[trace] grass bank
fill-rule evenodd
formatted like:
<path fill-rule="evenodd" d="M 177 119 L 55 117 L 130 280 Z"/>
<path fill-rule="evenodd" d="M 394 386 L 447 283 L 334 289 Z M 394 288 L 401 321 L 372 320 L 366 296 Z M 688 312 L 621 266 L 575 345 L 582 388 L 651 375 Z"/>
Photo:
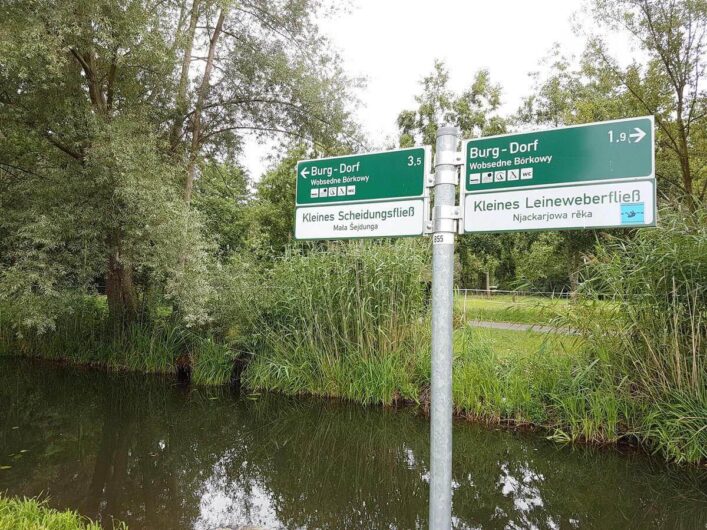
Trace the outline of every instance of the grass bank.
<path fill-rule="evenodd" d="M 103 530 L 104 527 L 70 510 L 60 511 L 49 508 L 45 502 L 32 499 L 20 499 L 8 498 L 0 496 L 0 530 Z M 110 527 L 116 530 L 127 530 L 127 526 L 122 523 L 115 523 Z"/>
<path fill-rule="evenodd" d="M 705 276 L 706 237 L 677 221 L 662 228 L 644 232 L 596 256 L 596 284 L 588 283 L 578 302 L 550 300 L 541 305 L 508 300 L 490 309 L 485 299 L 476 307 L 478 318 L 567 325 L 583 332 L 577 337 L 469 328 L 460 299 L 455 303 L 454 369 L 453 396 L 457 414 L 492 423 L 528 424 L 544 428 L 555 440 L 601 443 L 632 442 L 673 461 L 694 463 L 707 462 L 707 382 L 705 358 Z M 257 354 L 244 375 L 246 384 L 252 389 L 347 398 L 364 403 L 428 402 L 430 382 L 429 319 L 424 293 L 427 256 L 412 243 L 381 245 L 347 245 L 328 252 L 292 256 L 277 265 L 266 282 L 279 286 L 266 300 L 258 336 Z M 697 222 L 693 226 L 705 228 L 706 223 Z M 612 302 L 603 300 L 608 292 Z"/>
<path fill-rule="evenodd" d="M 190 372 L 192 381 L 201 384 L 224 384 L 229 382 L 238 353 L 224 342 L 217 339 L 208 333 L 197 333 L 172 320 L 168 314 L 150 321 L 138 322 L 126 328 L 116 329 L 109 321 L 104 297 L 88 296 L 72 302 L 71 306 L 57 319 L 55 329 L 39 333 L 32 329 L 17 330 L 12 324 L 7 309 L 0 308 L 0 355 L 18 355 L 99 367 L 116 371 L 132 371 L 175 375 L 182 368 Z"/>
<path fill-rule="evenodd" d="M 632 412 L 620 392 L 603 385 L 597 366 L 590 362 L 579 338 L 533 332 L 462 327 L 454 332 L 453 396 L 456 413 L 474 420 L 495 424 L 531 425 L 545 429 L 557 440 L 612 443 L 631 436 Z M 288 394 L 311 394 L 349 399 L 368 404 L 375 403 L 390 405 L 407 401 L 425 406 L 429 404 L 430 372 L 429 346 L 413 352 L 395 351 L 385 355 L 372 356 L 349 352 L 339 356 L 326 356 L 301 348 L 294 351 L 270 350 L 255 357 L 245 374 L 247 386 L 253 389 L 282 392 Z"/>
<path fill-rule="evenodd" d="M 247 350 L 249 363 L 242 374 L 242 383 L 253 392 L 266 391 L 343 398 L 365 404 L 428 403 L 430 383 L 430 343 L 428 285 L 429 247 L 416 239 L 393 242 L 330 244 L 326 251 L 294 252 L 262 272 L 243 265 L 221 286 L 217 325 L 199 332 L 178 326 L 169 316 L 111 334 L 100 311 L 85 304 L 58 321 L 56 332 L 16 334 L 12 328 L 0 326 L 0 353 L 31 355 L 123 369 L 174 373 L 181 362 L 188 362 L 194 383 L 221 384 L 229 381 L 240 350 Z M 537 426 L 559 441 L 605 443 L 629 441 L 677 462 L 707 462 L 707 383 L 705 355 L 705 259 L 707 238 L 670 232 L 670 227 L 642 232 L 630 244 L 596 256 L 598 285 L 587 280 L 581 303 L 552 301 L 552 309 L 562 308 L 557 322 L 582 331 L 580 336 L 470 328 L 457 299 L 455 316 L 453 397 L 457 414 L 485 422 Z M 615 289 L 610 305 L 592 292 L 603 293 Z M 522 317 L 538 322 L 536 313 L 528 312 Z"/>

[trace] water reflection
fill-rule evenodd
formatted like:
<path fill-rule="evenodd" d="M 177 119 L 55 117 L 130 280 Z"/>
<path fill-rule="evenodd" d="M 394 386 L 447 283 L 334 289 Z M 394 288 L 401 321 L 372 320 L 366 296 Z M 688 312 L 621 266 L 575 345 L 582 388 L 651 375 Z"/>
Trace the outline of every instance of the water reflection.
<path fill-rule="evenodd" d="M 298 400 L 266 395 L 255 399 L 239 398 L 224 389 L 184 389 L 158 378 L 103 374 L 6 359 L 0 361 L 0 464 L 13 466 L 0 472 L 0 490 L 15 495 L 49 495 L 53 506 L 74 508 L 107 522 L 113 517 L 127 521 L 134 528 L 211 528 L 252 524 L 273 528 L 426 528 L 428 483 L 428 429 L 426 420 L 409 411 L 370 409 L 317 400 Z M 707 523 L 707 480 L 702 472 L 673 470 L 639 455 L 622 456 L 610 451 L 560 448 L 534 436 L 491 430 L 459 422 L 454 430 L 454 528 L 704 528 Z"/>

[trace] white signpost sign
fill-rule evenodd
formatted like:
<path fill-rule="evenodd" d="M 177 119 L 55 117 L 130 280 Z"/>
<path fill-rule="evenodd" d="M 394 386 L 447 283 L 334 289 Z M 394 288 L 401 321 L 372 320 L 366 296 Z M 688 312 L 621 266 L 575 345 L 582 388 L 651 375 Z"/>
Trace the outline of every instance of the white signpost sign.
<path fill-rule="evenodd" d="M 650 180 L 601 184 L 584 184 L 559 187 L 491 192 L 466 195 L 464 226 L 465 232 L 485 232 L 545 230 L 557 230 L 573 228 L 630 227 L 634 225 L 645 226 L 654 224 L 655 182 Z"/>
<path fill-rule="evenodd" d="M 343 204 L 327 206 L 301 207 L 296 210 L 296 239 L 337 239 L 371 237 L 410 236 L 422 235 L 425 222 L 424 199 L 414 200 L 374 203 L 352 204 Z"/>

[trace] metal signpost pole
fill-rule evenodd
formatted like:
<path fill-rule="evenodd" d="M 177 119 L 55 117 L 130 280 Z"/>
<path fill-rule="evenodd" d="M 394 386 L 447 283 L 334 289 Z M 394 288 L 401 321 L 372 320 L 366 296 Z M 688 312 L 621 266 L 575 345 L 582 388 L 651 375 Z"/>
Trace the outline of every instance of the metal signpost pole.
<path fill-rule="evenodd" d="M 435 162 L 435 194 L 432 275 L 432 342 L 431 397 L 431 438 L 429 524 L 430 530 L 447 530 L 451 529 L 452 473 L 452 330 L 454 240 L 459 210 L 455 205 L 456 187 L 458 181 L 456 159 L 458 131 L 457 127 L 440 127 L 437 134 Z"/>

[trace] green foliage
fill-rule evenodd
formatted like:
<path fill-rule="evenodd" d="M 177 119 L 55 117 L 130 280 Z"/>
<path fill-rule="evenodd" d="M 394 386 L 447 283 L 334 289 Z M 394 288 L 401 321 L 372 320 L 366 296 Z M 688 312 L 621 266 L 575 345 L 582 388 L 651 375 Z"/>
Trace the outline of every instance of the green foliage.
<path fill-rule="evenodd" d="M 605 297 L 607 292 L 614 302 L 602 305 L 599 312 L 596 300 L 579 306 L 570 324 L 583 331 L 593 352 L 607 371 L 606 377 L 630 394 L 630 399 L 646 407 L 635 427 L 648 444 L 672 459 L 696 462 L 707 457 L 704 427 L 707 421 L 707 288 L 704 279 L 707 275 L 707 219 L 704 209 L 694 212 L 686 207 L 675 206 L 661 210 L 661 221 L 656 229 L 640 231 L 630 240 L 617 239 L 613 244 L 598 248 L 595 260 L 591 265 L 590 278 L 583 286 L 587 295 Z"/>
<path fill-rule="evenodd" d="M 144 372 L 175 373 L 176 359 L 185 348 L 185 336 L 181 326 L 169 321 L 139 322 L 117 331 L 108 317 L 104 301 L 97 304 L 95 299 L 89 299 L 75 305 L 70 313 L 65 313 L 57 319 L 56 329 L 41 333 L 30 329 L 18 334 L 7 319 L 0 320 L 0 354 L 34 356 L 83 364 L 93 364 L 117 370 L 127 369 Z"/>
<path fill-rule="evenodd" d="M 563 54 L 560 45 L 556 45 L 544 63 L 549 67 L 546 75 L 533 74 L 536 86 L 516 115 L 518 125 L 552 127 L 650 114 L 656 118 L 656 174 L 660 196 L 678 200 L 696 209 L 703 208 L 707 190 L 705 118 L 705 94 L 702 88 L 705 71 L 704 49 L 707 44 L 707 5 L 704 1 L 673 2 L 633 0 L 593 0 L 588 3 L 592 15 L 599 27 L 624 32 L 639 49 L 645 58 L 623 65 L 613 58 L 610 47 L 601 36 L 592 36 L 578 61 Z M 523 260 L 519 273 L 532 282 L 540 277 L 542 257 L 557 256 L 547 264 L 550 269 L 565 263 L 568 278 L 574 291 L 582 257 L 590 253 L 595 242 L 606 237 L 604 233 L 592 231 L 570 231 L 556 237 L 542 236 L 545 244 L 541 247 L 533 243 L 528 260 Z"/>
<path fill-rule="evenodd" d="M 621 385 L 615 386 L 602 377 L 602 368 L 595 360 L 578 366 L 548 395 L 557 416 L 563 420 L 556 425 L 552 438 L 558 441 L 575 441 L 579 440 L 602 443 L 614 443 L 621 439 L 635 436 L 632 427 L 640 417 Z"/>
<path fill-rule="evenodd" d="M 189 328 L 208 324 L 214 259 L 243 246 L 247 233 L 244 200 L 248 194 L 247 183 L 236 161 L 241 154 L 244 134 L 256 132 L 260 136 L 293 138 L 322 150 L 360 143 L 350 119 L 350 89 L 358 84 L 345 76 L 314 21 L 324 5 L 317 1 L 241 4 L 189 1 L 61 2 L 24 0 L 0 6 L 0 171 L 0 293 L 14 305 L 17 326 L 47 332 L 67 309 L 65 298 L 105 292 L 112 319 L 127 326 L 167 302 Z M 205 62 L 193 53 L 208 41 Z"/>
<path fill-rule="evenodd" d="M 564 248 L 567 241 L 567 236 L 557 232 L 549 232 L 541 234 L 532 242 L 527 250 L 517 251 L 516 260 L 516 279 L 521 283 L 543 291 L 563 291 L 567 283 L 568 274 L 566 253 Z"/>
<path fill-rule="evenodd" d="M 251 224 L 249 235 L 250 244 L 259 254 L 269 258 L 281 256 L 291 242 L 294 229 L 296 177 L 296 165 L 298 160 L 308 158 L 306 149 L 302 146 L 291 149 L 285 157 L 263 175 L 257 185 L 255 200 L 251 203 L 249 212 Z"/>
<path fill-rule="evenodd" d="M 433 72 L 421 80 L 422 91 L 415 99 L 418 105 L 417 110 L 405 110 L 398 115 L 397 123 L 400 133 L 400 147 L 409 147 L 415 145 L 435 145 L 437 128 L 441 124 L 454 125 L 460 128 L 462 138 L 467 138 L 501 133 L 505 132 L 505 122 L 497 113 L 501 103 L 500 96 L 501 90 L 500 85 L 492 83 L 488 70 L 481 70 L 476 73 L 471 86 L 460 94 L 456 95 L 448 88 L 449 74 L 443 62 L 435 61 Z"/>
<path fill-rule="evenodd" d="M 197 215 L 186 206 L 175 184 L 175 169 L 159 154 L 159 140 L 136 120 L 115 119 L 96 134 L 84 164 L 68 163 L 71 170 L 65 173 L 50 168 L 43 174 L 1 175 L 9 180 L 9 186 L 2 191 L 2 200 L 10 212 L 5 227 L 14 234 L 7 242 L 7 265 L 0 271 L 1 297 L 17 306 L 18 325 L 44 330 L 50 329 L 62 308 L 62 301 L 74 292 L 93 293 L 102 287 L 101 281 L 109 272 L 107 255 L 116 256 L 122 267 L 132 271 L 133 282 L 145 293 L 149 288 L 159 288 L 169 298 L 179 301 L 185 321 L 192 323 L 203 322 L 206 318 L 204 303 L 209 292 L 203 274 L 208 262 L 208 244 L 201 234 L 201 225 Z M 180 259 L 189 248 L 189 259 Z M 22 209 L 15 209 L 15 199 Z"/>
<path fill-rule="evenodd" d="M 102 530 L 102 526 L 84 517 L 73 511 L 58 511 L 47 507 L 46 501 L 38 501 L 34 499 L 13 499 L 0 496 L 0 530 Z M 117 530 L 127 530 L 127 526 L 122 523 L 115 523 L 111 526 Z"/>
<path fill-rule="evenodd" d="M 579 261 L 579 255 L 587 244 L 594 241 L 593 233 L 583 234 L 577 231 L 559 233 L 509 232 L 494 234 L 465 234 L 459 238 L 457 249 L 461 265 L 460 287 L 486 289 L 487 272 L 490 285 L 495 285 L 504 290 L 518 289 L 540 291 L 561 291 L 569 289 L 573 272 Z"/>
<path fill-rule="evenodd" d="M 553 337 L 529 332 L 499 332 L 512 335 L 509 350 L 501 348 L 494 338 L 496 331 L 476 330 L 467 327 L 455 332 L 453 396 L 456 411 L 464 416 L 490 423 L 509 423 L 517 425 L 535 425 L 549 430 L 558 441 L 574 441 L 613 442 L 630 434 L 626 429 L 629 414 L 621 393 L 610 387 L 601 386 L 600 371 L 570 344 L 564 344 Z M 277 391 L 289 394 L 309 394 L 340 397 L 364 403 L 390 404 L 402 399 L 429 405 L 430 364 L 429 349 L 425 348 L 409 351 L 397 351 L 384 356 L 367 356 L 355 351 L 343 356 L 331 356 L 302 348 L 275 349 L 255 357 L 246 374 L 248 384 L 252 389 Z M 520 348 L 518 342 L 534 342 L 534 347 Z"/>
<path fill-rule="evenodd" d="M 183 325 L 168 316 L 151 322 L 138 322 L 117 331 L 108 317 L 104 299 L 83 299 L 83 304 L 76 303 L 72 312 L 58 317 L 56 330 L 39 333 L 33 330 L 28 330 L 19 335 L 15 333 L 7 311 L 0 311 L 0 355 L 21 355 L 105 367 L 111 370 L 127 370 L 146 373 L 176 374 L 179 363 L 191 369 L 192 380 L 195 384 L 220 385 L 229 383 L 237 355 L 232 346 L 233 338 L 198 334 L 185 330 Z"/>
<path fill-rule="evenodd" d="M 591 265 L 592 280 L 586 282 L 586 291 L 591 295 L 594 289 L 607 293 L 615 299 L 614 310 L 607 318 L 614 324 L 610 328 L 613 332 L 607 340 L 617 340 L 605 344 L 618 347 L 613 363 L 621 367 L 625 373 L 631 373 L 641 392 L 653 396 L 680 391 L 707 398 L 707 286 L 703 280 L 707 275 L 707 211 L 693 212 L 677 206 L 661 210 L 661 221 L 656 229 L 640 231 L 630 240 L 617 239 L 613 244 L 598 248 L 595 260 Z M 595 326 L 587 327 L 588 332 L 598 331 Z"/>
<path fill-rule="evenodd" d="M 571 375 L 572 366 L 577 362 L 576 357 L 556 353 L 547 341 L 539 349 L 526 352 L 516 349 L 512 354 L 502 355 L 482 335 L 471 328 L 464 328 L 457 340 L 459 345 L 455 351 L 453 394 L 455 406 L 459 412 L 491 423 L 510 422 L 521 424 L 552 425 L 556 422 L 565 422 L 568 418 L 562 417 L 556 418 L 549 404 L 549 398 Z M 524 333 L 518 333 L 518 340 Z"/>
<path fill-rule="evenodd" d="M 655 452 L 663 455 L 666 459 L 673 460 L 679 463 L 698 463 L 707 460 L 707 413 L 707 405 L 703 395 L 695 395 L 677 391 L 670 394 L 668 398 L 649 405 L 641 422 L 641 437 L 645 439 Z"/>
<path fill-rule="evenodd" d="M 196 384 L 211 385 L 223 385 L 230 382 L 234 367 L 234 362 L 236 355 L 227 345 L 213 337 L 193 337 L 191 343 L 191 381 Z"/>
<path fill-rule="evenodd" d="M 343 355 L 350 351 L 357 350 L 370 355 L 382 355 L 400 348 L 413 337 L 410 328 L 417 324 L 425 309 L 425 290 L 424 277 L 428 262 L 427 246 L 416 240 L 397 241 L 334 243 L 328 251 L 303 254 L 296 252 L 276 264 L 271 273 L 268 285 L 270 293 L 262 318 L 268 334 L 296 336 L 311 349 L 333 355 Z"/>
<path fill-rule="evenodd" d="M 177 363 L 189 363 L 195 383 L 222 384 L 230 380 L 234 362 L 247 349 L 253 356 L 244 378 L 254 388 L 347 397 L 362 402 L 426 401 L 429 381 L 428 249 L 421 241 L 309 244 L 291 248 L 297 160 L 348 151 L 362 142 L 350 116 L 351 89 L 358 82 L 347 77 L 315 25 L 323 5 L 320 1 L 216 3 L 199 0 L 109 2 L 21 0 L 0 6 L 0 351 L 148 372 L 175 373 Z M 519 127 L 572 124 L 650 113 L 657 117 L 657 170 L 660 194 L 679 198 L 687 207 L 664 210 L 658 230 L 616 232 L 618 240 L 590 230 L 545 234 L 466 235 L 459 238 L 460 284 L 467 287 L 493 283 L 555 290 L 577 287 L 580 264 L 599 243 L 583 288 L 590 300 L 567 317 L 592 346 L 585 355 L 555 355 L 553 347 L 503 349 L 466 329 L 457 330 L 454 394 L 459 411 L 487 421 L 537 424 L 550 428 L 558 439 L 608 441 L 635 436 L 673 460 L 695 462 L 704 459 L 706 411 L 705 198 L 707 183 L 704 82 L 707 11 L 704 1 L 593 0 L 595 20 L 628 30 L 648 60 L 619 66 L 600 39 L 592 39 L 577 66 L 555 48 L 547 77 L 535 76 L 536 87 L 515 118 Z M 453 93 L 444 63 L 436 62 L 416 98 L 417 107 L 399 113 L 400 145 L 433 144 L 439 123 L 460 126 L 464 138 L 505 132 L 508 123 L 499 114 L 501 89 L 483 69 L 464 92 Z M 253 192 L 238 159 L 247 130 L 268 138 L 286 138 L 287 155 L 274 163 Z M 486 312 L 487 318 L 545 319 L 534 311 L 507 309 Z"/>
<path fill-rule="evenodd" d="M 213 320 L 208 329 L 217 336 L 229 344 L 237 345 L 243 348 L 253 348 L 255 340 L 259 330 L 258 323 L 261 305 L 268 291 L 269 286 L 266 282 L 265 269 L 252 254 L 241 253 L 232 256 L 224 263 L 219 265 L 219 273 L 214 275 L 214 288 L 215 296 L 211 299 L 210 307 Z"/>
<path fill-rule="evenodd" d="M 509 240 L 502 235 L 498 237 L 490 237 L 485 234 L 467 234 L 459 238 L 457 250 L 460 259 L 461 271 L 461 285 L 465 288 L 486 288 L 494 284 L 495 273 L 499 269 L 504 248 L 503 243 Z"/>
<path fill-rule="evenodd" d="M 621 67 L 608 51 L 608 45 L 600 38 L 594 38 L 589 45 L 587 54 L 596 67 L 596 72 L 610 80 L 646 113 L 655 115 L 658 147 L 657 160 L 659 177 L 672 188 L 668 193 L 689 205 L 693 200 L 702 204 L 707 197 L 707 172 L 705 168 L 705 125 L 707 121 L 707 99 L 704 87 L 707 59 L 704 52 L 707 45 L 707 4 L 702 0 L 648 2 L 640 0 L 595 0 L 590 4 L 595 19 L 613 29 L 625 30 L 648 58 L 643 63 L 633 62 L 626 67 Z"/>
<path fill-rule="evenodd" d="M 420 360 L 417 356 L 402 352 L 395 352 L 382 356 L 369 357 L 354 351 L 344 357 L 328 357 L 314 354 L 304 347 L 293 350 L 284 350 L 278 347 L 266 354 L 259 355 L 251 362 L 245 375 L 247 384 L 251 389 L 274 391 L 292 395 L 305 394 L 349 399 L 364 404 L 383 404 L 388 405 L 402 401 L 419 401 L 418 379 L 422 376 L 423 367 L 419 366 Z"/>
<path fill-rule="evenodd" d="M 255 387 L 281 388 L 285 384 L 295 393 L 304 391 L 357 398 L 366 395 L 364 401 L 394 402 L 398 391 L 410 396 L 410 383 L 390 378 L 396 375 L 394 367 L 400 362 L 407 366 L 407 356 L 427 347 L 427 336 L 424 277 L 427 265 L 427 253 L 419 242 L 414 240 L 401 240 L 396 242 L 350 243 L 332 244 L 328 251 L 306 254 L 295 252 L 276 264 L 271 272 L 261 304 L 261 314 L 258 321 L 258 352 L 247 373 L 247 383 Z M 352 379 L 349 369 L 362 376 L 363 381 Z"/>
<path fill-rule="evenodd" d="M 41 312 L 41 303 L 32 303 L 32 296 L 48 296 L 56 300 L 66 291 L 92 292 L 99 276 L 115 280 L 109 293 L 124 303 L 112 304 L 119 317 L 136 314 L 137 302 L 131 280 L 139 266 L 150 268 L 158 257 L 163 259 L 160 236 L 153 242 L 144 232 L 152 226 L 159 232 L 166 222 L 180 226 L 175 236 L 183 233 L 174 180 L 174 169 L 165 163 L 154 122 L 163 119 L 161 100 L 170 88 L 169 7 L 135 2 L 122 6 L 109 2 L 62 2 L 17 2 L 0 7 L 0 49 L 2 53 L 0 112 L 6 134 L 0 139 L 4 179 L 10 179 L 10 187 L 3 186 L 3 210 L 9 211 L 4 229 L 12 235 L 3 252 L 10 271 L 1 278 L 3 294 L 37 311 L 20 322 L 44 329 L 51 327 L 55 314 Z"/>
<path fill-rule="evenodd" d="M 247 215 L 248 203 L 251 198 L 251 193 L 249 189 L 250 182 L 244 169 L 236 165 L 211 163 L 203 168 L 199 177 L 194 184 L 193 206 L 202 215 L 204 231 L 217 243 L 219 256 L 226 256 L 241 249 L 245 246 L 245 242 L 250 222 Z"/>

